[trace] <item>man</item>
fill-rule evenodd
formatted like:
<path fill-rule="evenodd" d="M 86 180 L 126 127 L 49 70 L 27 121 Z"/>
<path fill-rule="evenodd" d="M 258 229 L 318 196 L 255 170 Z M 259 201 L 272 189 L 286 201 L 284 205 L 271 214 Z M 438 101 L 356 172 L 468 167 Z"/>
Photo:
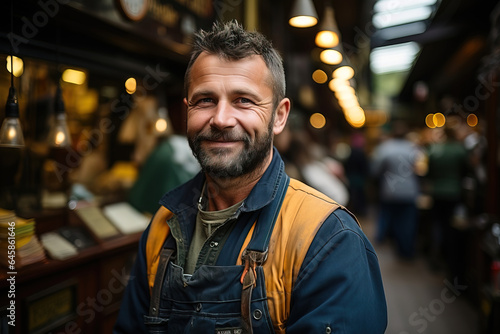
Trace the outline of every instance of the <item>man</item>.
<path fill-rule="evenodd" d="M 373 153 L 372 166 L 373 175 L 378 180 L 380 205 L 379 210 L 377 238 L 377 242 L 383 243 L 386 237 L 390 235 L 394 237 L 396 244 L 398 256 L 405 260 L 412 260 L 415 255 L 415 245 L 418 227 L 418 210 L 416 204 L 420 191 L 418 176 L 416 172 L 417 161 L 422 153 L 419 147 L 406 138 L 408 127 L 404 121 L 397 120 L 392 123 L 392 138 L 388 139 L 379 145 Z"/>
<path fill-rule="evenodd" d="M 431 211 L 432 221 L 431 259 L 432 265 L 438 268 L 442 265 L 438 260 L 445 262 L 448 268 L 448 276 L 462 281 L 466 280 L 466 269 L 464 264 L 466 256 L 467 232 L 454 218 L 459 217 L 461 209 L 465 211 L 463 185 L 463 181 L 467 174 L 470 166 L 466 149 L 463 143 L 457 138 L 456 128 L 447 124 L 442 129 L 442 140 L 432 143 L 428 149 L 428 170 L 425 178 L 433 203 Z M 450 116 L 451 119 L 457 116 Z"/>
<path fill-rule="evenodd" d="M 160 202 L 162 206 L 141 239 L 139 251 L 115 329 L 116 333 L 217 333 L 383 333 L 387 323 L 386 305 L 377 259 L 372 247 L 352 216 L 328 197 L 285 175 L 283 162 L 273 144 L 273 136 L 284 130 L 291 103 L 285 96 L 285 78 L 281 58 L 271 44 L 259 33 L 245 31 L 236 21 L 225 24 L 214 24 L 212 31 L 197 33 L 185 78 L 187 114 L 187 132 L 189 143 L 203 170 L 190 181 L 165 195 Z"/>

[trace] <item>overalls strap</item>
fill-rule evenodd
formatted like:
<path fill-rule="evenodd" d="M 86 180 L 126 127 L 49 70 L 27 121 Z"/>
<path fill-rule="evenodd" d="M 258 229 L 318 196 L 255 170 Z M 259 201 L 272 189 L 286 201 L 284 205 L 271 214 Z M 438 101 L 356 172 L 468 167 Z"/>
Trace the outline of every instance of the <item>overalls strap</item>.
<path fill-rule="evenodd" d="M 288 176 L 284 173 L 284 168 L 280 168 L 280 173 L 277 177 L 279 181 L 274 198 L 269 204 L 262 209 L 255 227 L 255 230 L 249 243 L 242 255 L 243 259 L 245 256 L 245 252 L 250 251 L 255 251 L 265 253 L 267 254 L 268 246 L 271 235 L 288 187 L 290 180 Z M 264 262 L 265 258 L 261 260 Z"/>
<path fill-rule="evenodd" d="M 251 311 L 250 307 L 253 288 L 256 283 L 256 265 L 262 265 L 267 259 L 269 241 L 289 184 L 289 177 L 285 173 L 282 167 L 278 178 L 279 182 L 274 199 L 265 207 L 262 210 L 257 221 L 255 229 L 251 239 L 247 247 L 242 253 L 242 261 L 245 267 L 240 280 L 242 285 L 241 306 L 241 313 L 244 333 L 253 334 L 251 319 Z"/>
<path fill-rule="evenodd" d="M 150 308 L 149 313 L 151 317 L 157 317 L 160 309 L 161 291 L 163 281 L 168 263 L 174 251 L 174 249 L 167 248 L 163 248 L 160 254 L 160 258 L 156 274 L 152 292 L 151 297 Z"/>

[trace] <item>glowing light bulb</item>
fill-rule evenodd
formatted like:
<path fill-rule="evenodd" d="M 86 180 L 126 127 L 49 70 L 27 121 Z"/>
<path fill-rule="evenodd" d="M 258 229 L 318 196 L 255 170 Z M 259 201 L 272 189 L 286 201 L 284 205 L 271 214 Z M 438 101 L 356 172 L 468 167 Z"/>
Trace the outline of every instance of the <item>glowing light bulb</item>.
<path fill-rule="evenodd" d="M 323 30 L 325 31 L 320 31 L 316 36 L 315 41 L 316 45 L 323 48 L 329 48 L 337 46 L 339 43 L 339 38 L 337 34 L 335 32 L 331 31 Z"/>
<path fill-rule="evenodd" d="M 66 135 L 62 131 L 58 131 L 55 136 L 55 144 L 58 146 L 62 144 L 65 140 L 66 139 Z"/>
<path fill-rule="evenodd" d="M 167 123 L 165 119 L 158 119 L 155 125 L 157 132 L 161 133 L 165 131 L 166 131 L 167 127 Z"/>

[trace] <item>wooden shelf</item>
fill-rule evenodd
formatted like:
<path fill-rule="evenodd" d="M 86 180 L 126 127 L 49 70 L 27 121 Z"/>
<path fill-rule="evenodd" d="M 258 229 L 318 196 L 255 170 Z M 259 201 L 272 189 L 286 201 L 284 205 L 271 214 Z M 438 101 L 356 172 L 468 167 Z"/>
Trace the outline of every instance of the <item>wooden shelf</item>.
<path fill-rule="evenodd" d="M 123 235 L 104 241 L 99 244 L 80 251 L 76 256 L 63 260 L 58 260 L 48 259 L 42 262 L 32 264 L 19 268 L 17 271 L 16 282 L 24 282 L 44 277 L 63 270 L 67 270 L 95 260 L 104 256 L 111 256 L 138 245 L 138 242 L 142 233 L 137 233 L 130 235 Z M 8 286 L 6 279 L 8 276 L 6 273 L 7 269 L 3 268 L 4 269 L 0 274 L 0 289 Z"/>
<path fill-rule="evenodd" d="M 15 298 L 9 298 L 10 284 L 6 267 L 0 273 L 0 315 L 4 321 L 8 313 L 4 309 L 15 299 L 16 310 L 16 326 L 11 328 L 14 333 L 52 333 L 67 332 L 68 328 L 74 328 L 74 332 L 91 333 L 110 333 L 118 313 L 125 286 L 137 252 L 138 245 L 142 232 L 128 235 L 120 235 L 101 240 L 94 237 L 95 244 L 80 251 L 76 256 L 63 260 L 48 259 L 42 262 L 28 265 L 17 270 L 15 275 Z M 35 218 L 37 223 L 37 234 L 50 232 L 49 227 L 57 229 L 62 226 L 82 225 L 69 211 L 45 211 Z"/>

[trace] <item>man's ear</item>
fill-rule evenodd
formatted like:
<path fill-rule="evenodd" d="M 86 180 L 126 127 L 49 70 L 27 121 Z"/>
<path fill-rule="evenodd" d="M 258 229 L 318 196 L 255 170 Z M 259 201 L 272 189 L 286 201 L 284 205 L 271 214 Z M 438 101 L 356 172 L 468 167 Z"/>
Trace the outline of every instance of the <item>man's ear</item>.
<path fill-rule="evenodd" d="M 273 134 L 276 135 L 282 132 L 286 124 L 287 120 L 290 110 L 291 104 L 289 99 L 287 98 L 283 98 L 285 99 L 282 99 L 276 110 L 276 113 L 274 121 L 273 130 Z"/>

